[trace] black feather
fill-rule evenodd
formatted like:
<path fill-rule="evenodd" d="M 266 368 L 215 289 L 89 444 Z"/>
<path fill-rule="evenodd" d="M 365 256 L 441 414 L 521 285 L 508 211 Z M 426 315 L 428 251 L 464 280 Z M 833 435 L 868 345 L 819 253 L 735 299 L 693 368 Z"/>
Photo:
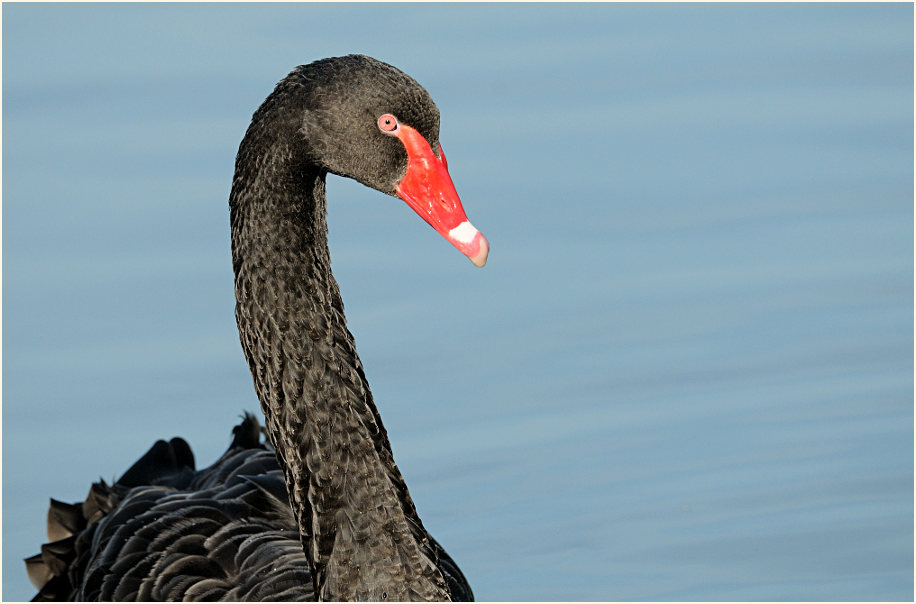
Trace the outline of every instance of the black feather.
<path fill-rule="evenodd" d="M 424 529 L 395 460 L 343 313 L 343 302 L 331 271 L 327 239 L 325 177 L 328 172 L 347 176 L 392 195 L 408 167 L 404 143 L 378 130 L 377 118 L 387 112 L 417 131 L 438 154 L 439 112 L 426 90 L 401 71 L 367 56 L 349 55 L 298 67 L 280 82 L 255 113 L 238 151 L 229 203 L 237 321 L 241 342 L 265 418 L 270 443 L 262 443 L 260 422 L 248 412 L 232 431 L 232 442 L 225 454 L 210 467 L 197 471 L 192 451 L 184 439 L 159 440 L 111 486 L 97 481 L 83 502 L 71 505 L 52 502 L 48 520 L 49 544 L 27 562 L 30 578 L 41 588 L 36 600 L 94 599 L 141 600 L 428 600 L 473 599 L 471 589 L 455 563 Z"/>

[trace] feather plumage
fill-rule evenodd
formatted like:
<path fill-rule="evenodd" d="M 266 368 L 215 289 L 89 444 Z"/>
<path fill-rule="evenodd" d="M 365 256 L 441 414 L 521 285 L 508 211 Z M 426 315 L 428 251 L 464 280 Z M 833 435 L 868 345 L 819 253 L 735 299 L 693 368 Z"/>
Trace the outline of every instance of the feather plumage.
<path fill-rule="evenodd" d="M 423 527 L 393 454 L 344 316 L 342 299 L 331 271 L 327 242 L 325 179 L 328 172 L 344 175 L 392 195 L 408 166 L 404 144 L 378 130 L 376 116 L 391 112 L 438 150 L 439 112 L 426 91 L 405 73 L 369 57 L 350 55 L 298 67 L 277 85 L 255 114 L 239 148 L 229 202 L 238 330 L 264 416 L 269 442 L 261 442 L 259 422 L 250 414 L 233 430 L 233 444 L 215 464 L 196 472 L 192 449 L 181 438 L 158 442 L 112 485 L 96 482 L 82 504 L 51 503 L 48 544 L 27 562 L 28 573 L 40 591 L 36 599 L 199 600 L 470 600 L 473 593 L 458 567 Z"/>

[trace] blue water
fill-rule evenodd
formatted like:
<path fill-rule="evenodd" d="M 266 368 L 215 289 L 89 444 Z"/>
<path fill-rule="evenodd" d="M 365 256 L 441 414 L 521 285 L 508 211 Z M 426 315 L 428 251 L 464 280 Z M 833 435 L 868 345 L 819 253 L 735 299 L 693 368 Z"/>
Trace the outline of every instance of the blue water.
<path fill-rule="evenodd" d="M 255 107 L 293 66 L 326 56 L 364 52 L 403 68 L 429 89 L 443 113 L 441 139 L 468 215 L 493 245 L 488 267 L 478 271 L 398 201 L 336 177 L 329 180 L 331 249 L 348 316 L 399 463 L 427 528 L 447 547 L 483 600 L 913 600 L 913 6 L 893 5 L 3 5 L 3 11 L 3 599 L 28 599 L 33 593 L 20 562 L 42 543 L 47 499 L 81 500 L 93 479 L 116 477 L 157 438 L 184 435 L 205 465 L 222 451 L 240 411 L 258 407 L 234 328 L 227 203 L 235 151 Z"/>

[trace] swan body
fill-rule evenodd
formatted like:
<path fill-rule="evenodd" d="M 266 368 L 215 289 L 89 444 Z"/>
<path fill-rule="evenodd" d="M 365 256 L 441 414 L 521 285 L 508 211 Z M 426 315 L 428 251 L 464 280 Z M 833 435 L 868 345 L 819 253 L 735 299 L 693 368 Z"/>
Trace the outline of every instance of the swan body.
<path fill-rule="evenodd" d="M 427 92 L 409 76 L 389 65 L 359 54 L 301 65 L 283 79 L 255 113 L 239 149 L 229 201 L 237 318 L 241 342 L 265 419 L 266 442 L 256 417 L 246 414 L 225 454 L 211 466 L 196 472 L 191 448 L 180 438 L 158 442 L 114 484 L 95 483 L 85 501 L 74 505 L 52 501 L 48 519 L 49 544 L 27 561 L 30 577 L 40 590 L 35 599 L 168 600 L 472 600 L 473 593 L 457 565 L 423 527 L 398 467 L 344 317 L 342 300 L 331 270 L 327 241 L 325 179 L 328 172 L 345 176 L 403 200 L 478 267 L 485 263 L 490 245 L 467 219 L 451 181 L 438 139 L 439 113 Z"/>

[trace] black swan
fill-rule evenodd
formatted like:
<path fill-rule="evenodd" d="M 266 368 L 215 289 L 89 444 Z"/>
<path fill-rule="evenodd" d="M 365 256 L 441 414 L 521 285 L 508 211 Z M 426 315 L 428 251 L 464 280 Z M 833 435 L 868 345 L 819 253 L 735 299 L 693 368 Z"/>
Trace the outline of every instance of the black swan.
<path fill-rule="evenodd" d="M 365 56 L 350 55 L 299 66 L 280 82 L 255 113 L 239 148 L 229 202 L 238 330 L 267 426 L 263 430 L 250 414 L 234 429 L 231 446 L 214 465 L 196 472 L 193 455 L 185 440 L 159 441 L 114 484 L 94 483 L 85 501 L 70 505 L 52 500 L 48 516 L 49 542 L 26 563 L 31 580 L 40 590 L 35 600 L 472 600 L 472 590 L 456 564 L 424 528 L 396 464 L 345 319 L 339 290 L 331 270 L 326 234 L 325 174 L 347 176 L 379 191 L 399 197 L 478 266 L 486 264 L 489 242 L 469 223 L 454 188 L 438 141 L 439 112 L 426 90 L 397 68 Z"/>

